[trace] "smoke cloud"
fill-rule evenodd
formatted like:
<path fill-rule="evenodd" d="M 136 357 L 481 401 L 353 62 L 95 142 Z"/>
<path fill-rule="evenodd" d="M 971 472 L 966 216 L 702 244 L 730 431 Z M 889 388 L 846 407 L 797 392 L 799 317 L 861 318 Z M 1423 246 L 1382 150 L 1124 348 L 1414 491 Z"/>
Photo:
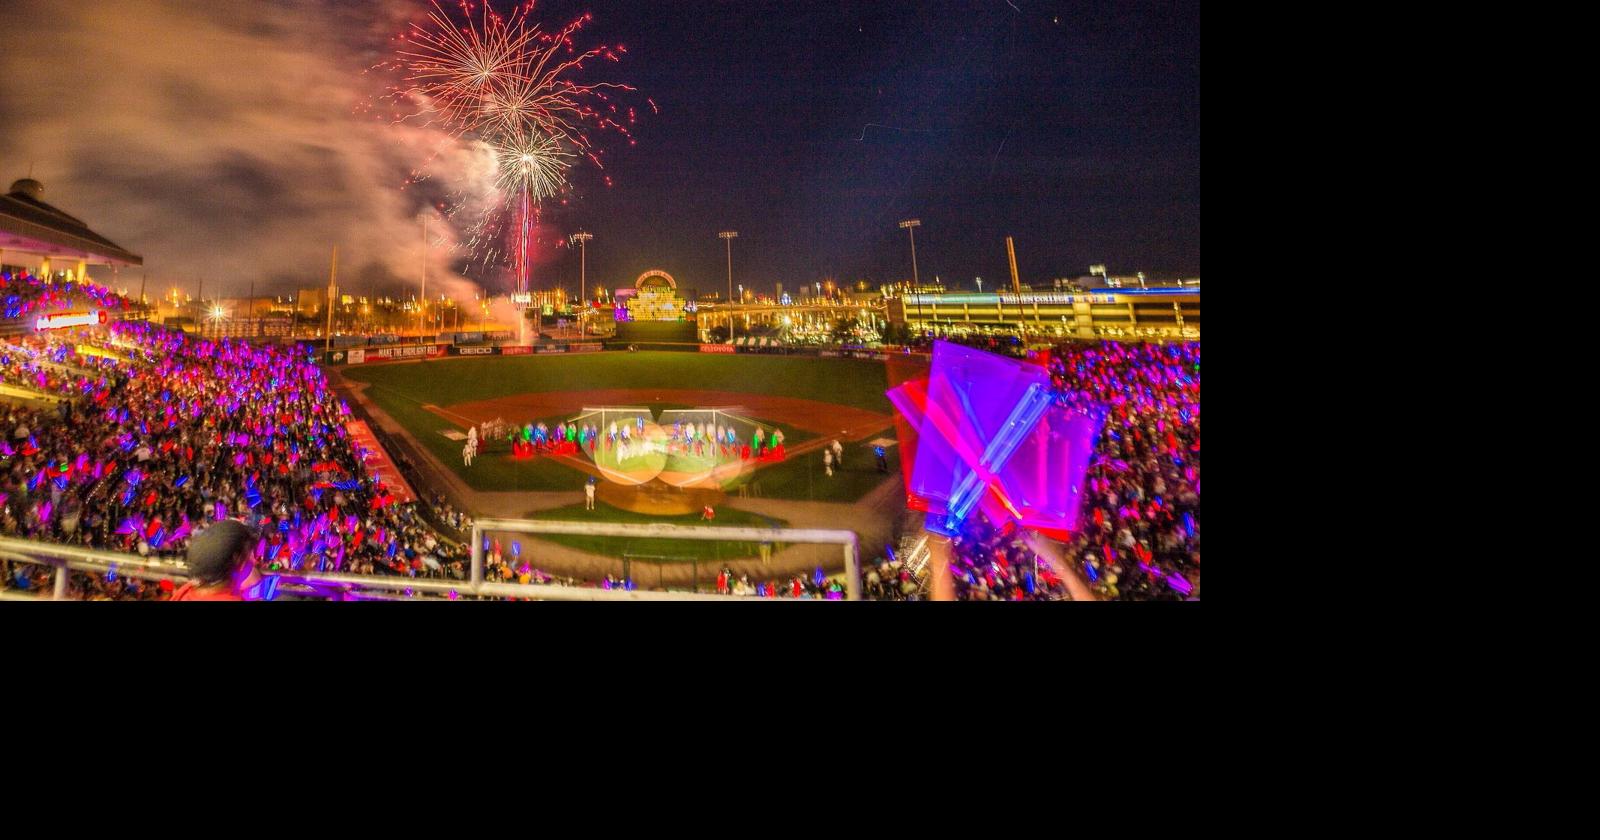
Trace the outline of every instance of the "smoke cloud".
<path fill-rule="evenodd" d="M 45 186 L 44 200 L 84 220 L 92 229 L 144 257 L 152 289 L 204 279 L 207 291 L 242 295 L 253 281 L 259 294 L 326 284 L 331 247 L 338 246 L 342 284 L 355 293 L 413 287 L 423 264 L 421 215 L 430 211 L 429 293 L 471 294 L 467 282 L 454 272 L 465 263 L 455 227 L 436 217 L 447 191 L 472 190 L 493 181 L 493 156 L 436 129 L 393 124 L 393 108 L 378 100 L 384 80 L 365 70 L 388 55 L 391 38 L 421 4 L 314 2 L 310 0 L 212 0 L 206 3 L 130 0 L 90 3 L 8 0 L 0 72 L 0 187 L 29 172 Z M 430 178 L 407 188 L 407 177 L 425 163 Z"/>

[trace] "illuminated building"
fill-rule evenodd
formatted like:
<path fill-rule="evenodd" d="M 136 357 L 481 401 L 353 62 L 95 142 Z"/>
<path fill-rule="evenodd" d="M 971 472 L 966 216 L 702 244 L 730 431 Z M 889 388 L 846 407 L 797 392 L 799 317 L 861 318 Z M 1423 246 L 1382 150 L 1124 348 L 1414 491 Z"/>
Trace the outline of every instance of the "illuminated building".
<path fill-rule="evenodd" d="M 1063 292 L 907 294 L 888 299 L 889 322 L 938 335 L 1020 334 L 1028 336 L 1081 338 L 1200 337 L 1200 289 L 1197 285 L 1180 287 L 1124 288 L 1083 293 Z"/>
<path fill-rule="evenodd" d="M 682 321 L 686 318 L 685 302 L 677 293 L 676 281 L 664 271 L 652 269 L 641 275 L 635 282 L 635 294 L 630 297 L 626 305 L 630 321 Z"/>

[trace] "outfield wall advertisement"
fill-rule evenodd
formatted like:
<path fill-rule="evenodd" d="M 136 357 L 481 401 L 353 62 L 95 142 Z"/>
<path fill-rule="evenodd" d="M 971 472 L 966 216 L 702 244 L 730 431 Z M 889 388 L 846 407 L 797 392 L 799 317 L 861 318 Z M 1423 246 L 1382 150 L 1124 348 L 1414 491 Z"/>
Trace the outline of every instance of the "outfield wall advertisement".
<path fill-rule="evenodd" d="M 327 354 L 326 358 L 329 364 L 360 364 L 373 362 L 397 360 L 435 358 L 444 356 L 449 349 L 449 345 L 435 345 L 401 346 L 377 348 L 353 348 L 346 350 L 333 350 Z"/>

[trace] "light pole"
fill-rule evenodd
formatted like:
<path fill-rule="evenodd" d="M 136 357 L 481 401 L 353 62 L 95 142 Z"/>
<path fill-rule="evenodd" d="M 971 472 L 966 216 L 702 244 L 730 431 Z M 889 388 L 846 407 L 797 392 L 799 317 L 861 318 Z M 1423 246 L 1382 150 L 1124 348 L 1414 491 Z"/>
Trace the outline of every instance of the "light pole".
<path fill-rule="evenodd" d="M 331 351 L 331 344 L 333 320 L 333 309 L 336 293 L 337 259 L 337 246 L 334 245 L 332 252 L 330 271 L 330 283 L 327 296 L 328 317 L 325 338 L 325 352 Z"/>
<path fill-rule="evenodd" d="M 578 243 L 580 248 L 580 305 L 579 315 L 580 339 L 585 335 L 584 325 L 587 312 L 586 289 L 586 244 L 593 238 L 592 234 L 585 232 L 579 232 L 571 236 L 571 241 Z"/>
<path fill-rule="evenodd" d="M 921 297 L 915 256 L 914 229 L 922 224 L 918 218 L 899 221 L 899 227 L 907 230 L 910 237 L 911 256 L 913 267 L 913 284 L 912 291 L 917 297 L 919 329 L 922 321 Z"/>
<path fill-rule="evenodd" d="M 733 285 L 731 271 L 731 241 L 738 236 L 737 231 L 728 230 L 719 232 L 718 236 L 724 240 L 727 244 L 728 286 L 729 318 L 729 344 L 733 344 L 734 330 L 734 324 L 732 307 L 733 301 Z"/>
<path fill-rule="evenodd" d="M 426 331 L 424 314 L 426 306 L 426 272 L 428 256 L 427 231 L 427 225 L 428 219 L 425 213 L 422 220 L 422 237 L 423 253 L 421 277 L 418 300 L 419 312 L 419 335 L 417 341 L 421 343 L 422 334 Z"/>

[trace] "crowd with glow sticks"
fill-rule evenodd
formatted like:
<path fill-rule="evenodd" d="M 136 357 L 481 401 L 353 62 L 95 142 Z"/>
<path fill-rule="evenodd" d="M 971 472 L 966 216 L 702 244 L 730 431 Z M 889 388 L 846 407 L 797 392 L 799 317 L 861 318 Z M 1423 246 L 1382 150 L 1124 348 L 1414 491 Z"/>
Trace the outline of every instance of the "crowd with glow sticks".
<path fill-rule="evenodd" d="M 0 382 L 60 401 L 52 407 L 37 401 L 0 409 L 0 534 L 159 557 L 180 558 L 192 533 L 219 518 L 237 518 L 258 529 L 257 562 L 268 569 L 465 578 L 469 549 L 428 527 L 413 504 L 397 504 L 380 476 L 372 476 L 345 429 L 350 409 L 331 394 L 321 371 L 303 349 L 204 340 L 142 322 L 114 322 L 105 327 L 0 341 Z M 952 576 L 959 597 L 978 601 L 1067 598 L 1063 575 L 1079 575 L 1103 598 L 1119 600 L 1198 600 L 1200 592 L 1200 345 L 1100 343 L 1059 345 L 1044 356 L 1060 401 L 1104 406 L 1107 414 L 1085 482 L 1083 515 L 1064 547 L 1069 569 L 1060 569 L 1034 554 L 1020 534 L 975 518 L 953 540 Z M 635 433 L 560 422 L 553 428 L 531 424 L 509 431 L 512 442 L 552 451 L 615 446 Z M 716 591 L 767 597 L 834 597 L 839 586 L 822 580 L 815 576 L 756 582 L 722 575 Z M 70 292 L 22 276 L 5 278 L 8 307 L 71 306 L 96 287 L 80 283 Z M 517 552 L 508 561 L 494 545 L 487 561 L 490 579 L 632 589 L 628 580 L 561 581 L 536 569 Z M 912 571 L 889 560 L 867 565 L 864 583 L 868 597 L 894 599 L 923 597 Z M 159 598 L 165 587 L 129 579 L 77 575 L 72 586 L 80 598 Z M 686 428 L 673 427 L 672 444 L 743 454 L 745 445 L 724 431 Z M 46 567 L 4 563 L 2 584 L 37 589 L 51 574 Z M 749 446 L 759 458 L 765 442 L 757 436 Z"/>
<path fill-rule="evenodd" d="M 25 271 L 11 272 L 0 272 L 0 319 L 24 319 L 41 313 L 65 311 L 75 307 L 111 310 L 126 309 L 127 300 L 103 287 L 91 282 L 46 282 L 47 278 Z"/>
<path fill-rule="evenodd" d="M 1106 421 L 1095 443 L 1095 454 L 1089 468 L 1079 526 L 1062 548 L 1072 570 L 1058 569 L 1035 553 L 1013 528 L 997 528 L 975 516 L 953 541 L 952 573 L 958 596 L 965 600 L 1057 599 L 1067 597 L 1060 574 L 1079 574 L 1100 597 L 1110 600 L 1199 600 L 1200 588 L 1200 345 L 1196 343 L 1101 343 L 1060 345 L 1044 355 L 1059 399 L 1070 404 L 1091 403 L 1107 407 Z"/>
<path fill-rule="evenodd" d="M 118 322 L 73 338 L 78 344 L 102 347 L 128 361 L 67 356 L 56 343 L 56 363 L 92 364 L 78 375 L 36 368 L 43 353 L 36 340 L 0 344 L 0 371 L 6 380 L 75 400 L 79 408 L 65 416 L 57 410 L 17 407 L 5 412 L 4 441 L 0 441 L 0 534 L 179 559 L 191 533 L 220 518 L 237 518 L 258 529 L 257 561 L 266 569 L 416 575 L 460 569 L 468 551 L 431 531 L 411 504 L 398 505 L 380 476 L 371 475 L 345 429 L 350 409 L 331 395 L 322 373 L 303 350 L 201 340 L 142 322 Z"/>

